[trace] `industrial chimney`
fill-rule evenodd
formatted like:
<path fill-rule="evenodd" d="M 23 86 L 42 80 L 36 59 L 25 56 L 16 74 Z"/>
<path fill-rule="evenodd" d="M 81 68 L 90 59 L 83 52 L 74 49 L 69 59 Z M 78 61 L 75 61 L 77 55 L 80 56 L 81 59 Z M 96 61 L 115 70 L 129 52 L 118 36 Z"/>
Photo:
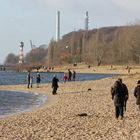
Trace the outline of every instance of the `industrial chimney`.
<path fill-rule="evenodd" d="M 56 40 L 57 42 L 60 38 L 60 11 L 57 11 L 56 18 Z"/>
<path fill-rule="evenodd" d="M 88 15 L 88 11 L 86 11 L 85 20 L 85 30 L 89 30 L 88 29 L 89 18 Z"/>

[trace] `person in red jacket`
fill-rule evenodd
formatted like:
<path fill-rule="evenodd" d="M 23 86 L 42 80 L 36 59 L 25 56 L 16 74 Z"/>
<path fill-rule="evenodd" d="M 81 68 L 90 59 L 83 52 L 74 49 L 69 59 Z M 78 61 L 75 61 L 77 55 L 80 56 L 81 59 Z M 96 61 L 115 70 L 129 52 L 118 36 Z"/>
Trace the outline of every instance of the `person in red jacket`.
<path fill-rule="evenodd" d="M 65 83 L 68 79 L 67 75 L 65 74 L 64 73 L 63 80 Z"/>

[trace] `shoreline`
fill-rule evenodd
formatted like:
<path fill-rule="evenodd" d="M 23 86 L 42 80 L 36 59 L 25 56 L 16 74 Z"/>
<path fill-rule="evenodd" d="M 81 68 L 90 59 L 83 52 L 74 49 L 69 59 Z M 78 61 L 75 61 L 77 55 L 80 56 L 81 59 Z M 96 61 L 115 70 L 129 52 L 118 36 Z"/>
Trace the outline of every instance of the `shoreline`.
<path fill-rule="evenodd" d="M 6 139 L 10 140 L 19 139 L 29 140 L 27 139 L 36 140 L 43 140 L 69 139 L 73 140 L 82 139 L 88 140 L 93 139 L 98 140 L 102 139 L 107 140 L 114 140 L 135 139 L 139 139 L 140 134 L 139 127 L 140 116 L 135 103 L 135 99 L 133 96 L 133 90 L 136 85 L 137 80 L 140 78 L 140 74 L 131 74 L 127 75 L 124 75 L 101 79 L 100 80 L 84 81 L 80 81 L 63 83 L 59 83 L 58 95 L 51 95 L 51 83 L 41 84 L 41 88 L 26 89 L 26 85 L 10 86 L 0 86 L 0 89 L 9 89 L 30 91 L 39 93 L 47 95 L 48 98 L 46 103 L 39 107 L 31 111 L 17 114 L 3 118 L 0 118 L 0 139 L 4 140 Z M 128 87 L 130 97 L 127 104 L 127 110 L 124 115 L 124 120 L 116 120 L 114 116 L 114 107 L 113 102 L 111 98 L 110 88 L 118 77 L 122 78 L 124 82 Z M 83 117 L 76 116 L 81 113 L 87 113 L 87 116 Z M 88 88 L 91 88 L 91 91 L 88 91 Z"/>
<path fill-rule="evenodd" d="M 138 65 L 111 65 L 95 66 L 91 65 L 89 69 L 88 67 L 88 64 L 79 64 L 76 66 L 74 66 L 71 64 L 72 65 L 68 64 L 70 65 L 57 66 L 52 72 L 56 71 L 59 72 L 57 71 L 62 72 L 67 72 L 68 69 L 75 70 L 78 72 L 83 73 L 104 73 L 109 74 L 107 73 L 118 74 L 131 74 L 140 73 L 140 66 Z M 130 68 L 130 72 L 129 73 L 128 68 Z"/>

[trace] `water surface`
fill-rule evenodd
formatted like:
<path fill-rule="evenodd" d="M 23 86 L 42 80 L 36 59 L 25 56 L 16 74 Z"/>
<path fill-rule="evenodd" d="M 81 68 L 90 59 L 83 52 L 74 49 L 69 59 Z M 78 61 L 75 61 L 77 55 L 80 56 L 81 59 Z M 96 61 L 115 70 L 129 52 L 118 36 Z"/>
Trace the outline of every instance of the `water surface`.
<path fill-rule="evenodd" d="M 27 72 L 2 72 L 1 70 L 0 75 L 0 85 L 12 85 L 25 84 L 27 83 L 26 79 L 27 75 Z M 99 74 L 93 73 L 95 74 L 83 73 L 77 73 L 76 76 L 76 81 L 91 80 L 95 80 L 114 76 L 114 74 Z M 60 83 L 62 81 L 63 77 L 63 73 L 55 73 L 42 72 L 40 73 L 41 77 L 41 83 L 48 83 L 52 81 L 52 78 L 54 74 L 56 74 L 59 79 Z M 32 72 L 31 74 L 33 77 L 33 83 L 36 83 L 36 72 Z"/>
<path fill-rule="evenodd" d="M 36 94 L 28 92 L 14 91 L 10 91 L 0 90 L 0 115 L 8 115 L 13 114 L 15 113 L 29 110 L 35 107 L 37 107 L 44 103 L 46 101 L 47 97 L 36 93 Z M 0 85 L 11 85 L 26 84 L 26 82 L 27 72 L 0 72 Z M 76 76 L 76 81 L 93 80 L 95 80 L 110 77 L 114 76 L 114 74 L 95 74 L 81 73 L 77 73 Z M 54 74 L 56 74 L 59 79 L 60 83 L 62 81 L 64 73 L 56 73 L 41 72 L 41 83 L 48 83 L 52 81 L 52 78 Z M 36 83 L 36 72 L 32 72 L 31 74 L 33 77 L 33 83 Z"/>
<path fill-rule="evenodd" d="M 10 91 L 0 90 L 0 115 L 8 115 L 13 114 L 19 112 L 27 111 L 33 109 L 35 107 L 37 107 L 41 105 L 47 100 L 47 96 L 36 93 L 35 94 L 30 92 L 14 91 Z"/>

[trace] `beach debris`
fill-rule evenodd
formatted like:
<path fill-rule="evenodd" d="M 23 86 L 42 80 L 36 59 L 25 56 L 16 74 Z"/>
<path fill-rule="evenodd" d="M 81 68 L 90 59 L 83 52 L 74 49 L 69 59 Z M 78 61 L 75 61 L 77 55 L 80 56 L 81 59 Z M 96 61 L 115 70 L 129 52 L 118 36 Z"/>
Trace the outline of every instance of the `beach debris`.
<path fill-rule="evenodd" d="M 87 113 L 81 113 L 76 116 L 79 116 L 81 117 L 88 116 Z"/>
<path fill-rule="evenodd" d="M 92 89 L 90 88 L 88 88 L 88 91 L 92 91 Z"/>

